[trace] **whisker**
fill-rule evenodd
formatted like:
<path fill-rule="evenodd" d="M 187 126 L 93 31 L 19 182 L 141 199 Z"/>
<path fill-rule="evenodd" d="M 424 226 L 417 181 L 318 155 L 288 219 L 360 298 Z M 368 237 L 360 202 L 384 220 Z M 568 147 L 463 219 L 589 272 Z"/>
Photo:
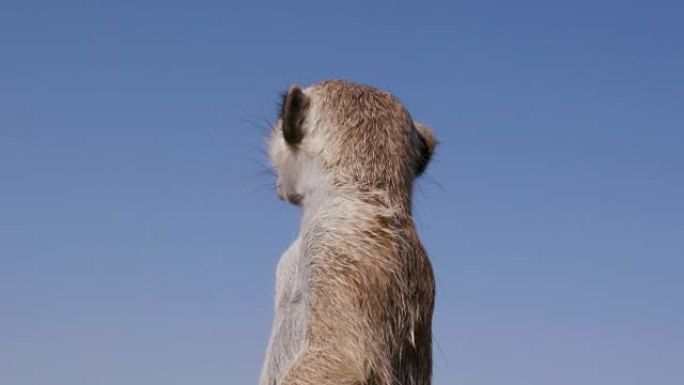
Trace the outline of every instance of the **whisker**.
<path fill-rule="evenodd" d="M 275 130 L 275 126 L 268 118 L 264 117 L 263 118 L 268 128 L 269 127 L 270 127 L 270 131 L 274 131 Z"/>
<path fill-rule="evenodd" d="M 269 175 L 275 175 L 275 171 L 270 167 L 269 167 L 264 164 L 259 160 L 251 156 L 247 156 L 248 160 L 252 162 L 255 165 L 262 171 L 260 172 L 266 172 L 271 174 Z"/>
<path fill-rule="evenodd" d="M 250 190 L 250 194 L 255 194 L 261 192 L 266 188 L 275 189 L 275 183 L 265 183 L 267 184 L 262 184 L 255 187 Z"/>
<path fill-rule="evenodd" d="M 262 124 L 246 118 L 240 118 L 241 121 L 248 124 L 254 128 L 258 129 L 261 133 L 261 134 L 265 136 L 269 134 L 271 131 L 271 127 L 267 126 L 265 126 Z"/>
<path fill-rule="evenodd" d="M 443 185 L 429 174 L 427 173 L 426 173 L 422 175 L 422 178 L 426 179 L 426 181 L 437 186 L 443 193 L 448 195 L 448 192 Z"/>
<path fill-rule="evenodd" d="M 444 362 L 446 367 L 449 367 L 449 363 L 444 352 L 439 344 L 435 338 L 433 336 L 432 340 L 435 346 L 440 353 L 440 355 L 442 358 L 443 362 Z"/>

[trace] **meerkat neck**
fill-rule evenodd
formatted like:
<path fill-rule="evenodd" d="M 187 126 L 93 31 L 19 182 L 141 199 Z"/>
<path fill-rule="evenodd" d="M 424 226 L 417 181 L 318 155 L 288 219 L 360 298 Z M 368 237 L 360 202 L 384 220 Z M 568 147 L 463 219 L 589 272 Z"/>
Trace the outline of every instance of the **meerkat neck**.
<path fill-rule="evenodd" d="M 327 170 L 315 161 L 310 161 L 305 164 L 305 171 L 299 187 L 304 197 L 302 204 L 302 225 L 317 219 L 324 218 L 328 221 L 340 219 L 350 219 L 350 217 L 385 215 L 411 217 L 411 183 L 407 184 L 408 191 L 401 189 L 388 189 L 359 183 Z"/>
<path fill-rule="evenodd" d="M 338 221 L 343 222 L 360 219 L 382 217 L 411 217 L 410 197 L 402 199 L 393 196 L 386 191 L 380 190 L 365 190 L 353 185 L 346 186 L 337 184 L 330 178 L 321 178 L 316 188 L 308 191 L 302 207 L 302 226 L 306 227 L 323 220 L 329 223 Z"/>

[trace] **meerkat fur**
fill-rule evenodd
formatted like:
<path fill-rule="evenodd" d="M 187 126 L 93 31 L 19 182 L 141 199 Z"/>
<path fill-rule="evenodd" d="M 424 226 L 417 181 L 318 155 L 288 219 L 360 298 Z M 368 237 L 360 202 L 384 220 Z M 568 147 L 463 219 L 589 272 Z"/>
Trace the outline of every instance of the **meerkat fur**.
<path fill-rule="evenodd" d="M 411 200 L 414 181 L 426 168 L 435 146 L 434 136 L 427 126 L 413 122 L 405 107 L 388 92 L 340 80 L 327 80 L 305 88 L 293 86 L 284 94 L 279 118 L 268 141 L 269 155 L 278 175 L 276 192 L 282 200 L 302 207 L 301 229 L 298 237 L 279 260 L 276 275 L 276 305 L 272 332 L 259 385 L 430 385 L 432 368 L 431 325 L 435 291 L 431 264 L 417 234 L 411 214 Z"/>

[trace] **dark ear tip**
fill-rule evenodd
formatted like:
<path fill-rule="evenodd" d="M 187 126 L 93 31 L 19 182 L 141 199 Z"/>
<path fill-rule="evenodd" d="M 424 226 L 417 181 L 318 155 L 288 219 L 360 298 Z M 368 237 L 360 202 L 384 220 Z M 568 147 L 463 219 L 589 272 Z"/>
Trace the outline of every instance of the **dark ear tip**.
<path fill-rule="evenodd" d="M 303 130 L 302 126 L 305 118 L 305 110 L 308 105 L 308 99 L 299 86 L 293 85 L 295 86 L 291 86 L 284 98 L 281 113 L 283 132 L 285 140 L 290 144 L 298 144 L 303 138 Z"/>
<path fill-rule="evenodd" d="M 422 174 L 425 170 L 430 162 L 435 148 L 437 144 L 437 141 L 432 131 L 427 125 L 420 123 L 415 123 L 415 126 L 418 133 L 421 141 L 421 145 L 418 164 L 416 175 Z"/>
<path fill-rule="evenodd" d="M 279 118 L 284 118 L 288 105 L 290 105 L 293 97 L 297 98 L 301 98 L 303 94 L 301 88 L 297 85 L 292 85 L 286 90 L 280 93 L 279 114 Z"/>
<path fill-rule="evenodd" d="M 293 97 L 301 98 L 302 95 L 303 97 L 303 92 L 301 88 L 299 86 L 295 85 L 294 85 L 289 88 L 288 95 L 290 95 Z"/>

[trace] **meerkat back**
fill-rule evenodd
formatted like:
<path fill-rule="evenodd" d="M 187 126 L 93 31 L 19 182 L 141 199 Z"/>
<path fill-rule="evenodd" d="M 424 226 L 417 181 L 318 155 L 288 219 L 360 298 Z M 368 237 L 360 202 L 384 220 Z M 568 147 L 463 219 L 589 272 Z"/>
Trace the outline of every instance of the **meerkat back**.
<path fill-rule="evenodd" d="M 414 180 L 426 170 L 435 146 L 434 136 L 427 126 L 414 122 L 402 104 L 389 93 L 370 87 L 339 80 L 328 80 L 303 88 L 294 85 L 283 96 L 280 115 L 268 141 L 270 159 L 277 173 L 277 195 L 284 201 L 302 207 L 300 234 L 279 261 L 276 276 L 276 300 L 274 323 L 261 376 L 261 385 L 430 385 L 432 368 L 431 325 L 435 293 L 432 267 L 418 236 L 410 213 Z"/>

